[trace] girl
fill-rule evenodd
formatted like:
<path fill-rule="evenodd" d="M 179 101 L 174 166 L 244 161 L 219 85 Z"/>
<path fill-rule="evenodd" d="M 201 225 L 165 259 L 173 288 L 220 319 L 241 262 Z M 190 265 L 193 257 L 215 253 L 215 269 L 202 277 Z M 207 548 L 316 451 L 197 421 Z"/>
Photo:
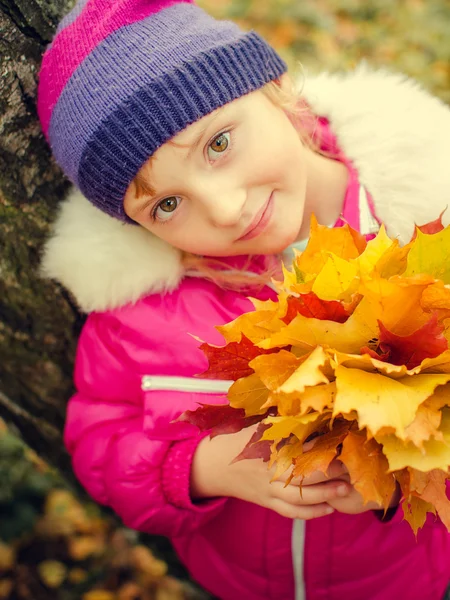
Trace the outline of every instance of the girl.
<path fill-rule="evenodd" d="M 194 578 L 223 600 L 339 600 L 442 599 L 450 574 L 450 537 L 439 522 L 429 521 L 415 540 L 394 496 L 389 517 L 384 519 L 376 506 L 364 506 L 339 462 L 331 464 L 329 477 L 311 476 L 300 497 L 297 481 L 269 483 L 272 475 L 259 459 L 230 464 L 254 432 L 250 429 L 212 439 L 185 423 L 171 423 L 180 413 L 201 403 L 224 403 L 228 382 L 194 379 L 207 365 L 195 336 L 214 344 L 223 343 L 214 326 L 228 322 L 252 307 L 246 296 L 275 297 L 267 283 L 284 254 L 307 237 L 311 212 L 324 224 L 338 226 L 348 222 L 370 237 L 383 220 L 391 234 L 407 242 L 415 224 L 435 219 L 448 203 L 450 114 L 447 108 L 405 77 L 361 69 L 348 76 L 307 77 L 300 97 L 293 92 L 282 59 L 256 32 L 244 33 L 231 23 L 213 20 L 189 0 L 81 0 L 61 24 L 43 60 L 39 91 L 39 115 L 56 159 L 78 188 L 64 203 L 44 254 L 44 270 L 72 291 L 83 311 L 90 313 L 79 341 L 75 373 L 76 393 L 69 403 L 65 439 L 77 476 L 95 500 L 113 508 L 129 527 L 169 537 Z"/>

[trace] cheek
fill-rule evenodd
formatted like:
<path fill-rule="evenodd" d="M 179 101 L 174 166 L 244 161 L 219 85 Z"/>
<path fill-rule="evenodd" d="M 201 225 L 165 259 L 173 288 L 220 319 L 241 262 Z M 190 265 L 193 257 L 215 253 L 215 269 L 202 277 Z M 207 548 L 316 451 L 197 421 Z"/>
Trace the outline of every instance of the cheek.
<path fill-rule="evenodd" d="M 305 165 L 304 148 L 296 132 L 290 124 L 287 128 L 283 128 L 279 135 L 274 136 L 271 141 L 270 152 L 267 156 L 266 164 L 267 172 L 281 182 L 287 185 L 293 184 L 298 185 L 305 175 Z"/>
<path fill-rule="evenodd" d="M 145 227 L 153 234 L 174 247 L 185 252 L 196 254 L 213 254 L 221 250 L 221 238 L 217 236 L 217 232 L 204 225 L 200 225 L 197 218 L 182 220 L 176 224 L 159 227 Z M 225 255 L 228 253 L 224 252 L 221 254 Z"/>
<path fill-rule="evenodd" d="M 298 169 L 298 157 L 289 149 L 278 143 L 274 143 L 268 147 L 260 148 L 249 157 L 246 157 L 244 161 L 239 163 L 247 186 L 251 187 L 264 185 L 284 187 L 293 176 Z"/>

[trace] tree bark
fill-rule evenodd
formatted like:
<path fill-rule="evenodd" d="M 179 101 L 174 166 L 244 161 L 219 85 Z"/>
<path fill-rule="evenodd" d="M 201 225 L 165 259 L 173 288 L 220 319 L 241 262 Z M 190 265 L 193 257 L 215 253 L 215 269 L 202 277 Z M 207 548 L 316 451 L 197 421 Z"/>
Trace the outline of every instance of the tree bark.
<path fill-rule="evenodd" d="M 61 443 L 66 401 L 72 390 L 71 379 L 75 342 L 82 320 L 67 293 L 55 284 L 40 278 L 39 271 L 40 253 L 58 202 L 66 193 L 68 184 L 53 160 L 39 125 L 35 103 L 38 71 L 42 55 L 61 17 L 73 5 L 73 0 L 0 0 L 0 416 L 17 427 L 26 443 L 66 474 L 70 474 L 69 461 Z"/>

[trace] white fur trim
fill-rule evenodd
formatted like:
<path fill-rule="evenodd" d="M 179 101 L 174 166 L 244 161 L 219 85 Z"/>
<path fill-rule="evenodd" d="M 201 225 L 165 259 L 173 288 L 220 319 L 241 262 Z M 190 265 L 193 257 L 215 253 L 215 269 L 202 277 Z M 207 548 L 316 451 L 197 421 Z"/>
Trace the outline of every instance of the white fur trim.
<path fill-rule="evenodd" d="M 105 214 L 90 204 L 78 190 L 73 190 L 63 203 L 55 224 L 53 234 L 45 246 L 42 264 L 42 270 L 45 276 L 58 280 L 74 295 L 81 310 L 85 312 L 108 310 L 137 300 L 143 295 L 150 292 L 160 292 L 176 288 L 182 276 L 181 260 L 179 251 L 141 227 L 123 223 Z"/>
<path fill-rule="evenodd" d="M 417 82 L 403 75 L 381 70 L 374 71 L 363 63 L 352 73 L 331 75 L 326 73 L 313 77 L 302 77 L 303 93 L 315 113 L 329 118 L 342 150 L 353 162 L 358 171 L 360 180 L 373 197 L 377 215 L 385 224 L 390 235 L 396 236 L 405 244 L 411 237 L 415 224 L 421 225 L 438 217 L 450 202 L 450 179 L 449 156 L 450 132 L 450 109 L 443 102 L 427 93 Z M 444 224 L 450 223 L 450 209 L 444 216 Z"/>
<path fill-rule="evenodd" d="M 385 70 L 373 71 L 363 65 L 351 73 L 302 77 L 302 92 L 316 114 L 328 117 L 342 149 L 358 170 L 361 181 L 373 197 L 377 215 L 385 224 L 389 233 L 406 243 L 410 238 L 415 224 L 422 224 L 436 218 L 450 202 L 449 146 L 450 142 L 450 109 L 426 92 L 415 82 L 402 75 L 389 73 Z M 136 300 L 148 293 L 174 289 L 183 276 L 180 252 L 138 226 L 124 225 L 91 206 L 76 190 L 64 203 L 56 222 L 53 236 L 46 245 L 43 263 L 44 274 L 60 281 L 75 297 L 81 309 L 87 312 L 114 308 Z M 444 223 L 450 222 L 450 209 L 444 216 Z"/>

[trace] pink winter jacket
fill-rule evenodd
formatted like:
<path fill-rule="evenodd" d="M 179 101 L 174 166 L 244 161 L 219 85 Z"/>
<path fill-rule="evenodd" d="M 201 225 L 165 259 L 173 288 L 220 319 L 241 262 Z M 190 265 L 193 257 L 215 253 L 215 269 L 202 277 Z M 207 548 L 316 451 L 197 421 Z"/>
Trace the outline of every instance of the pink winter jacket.
<path fill-rule="evenodd" d="M 199 402 L 225 403 L 226 383 L 194 379 L 208 366 L 193 335 L 215 345 L 223 343 L 214 326 L 228 322 L 252 307 L 244 295 L 224 290 L 203 279 L 182 277 L 180 254 L 140 228 L 118 223 L 95 209 L 76 191 L 64 204 L 44 258 L 44 269 L 72 291 L 82 308 L 90 313 L 81 335 L 76 358 L 75 381 L 77 392 L 68 404 L 65 440 L 77 476 L 95 500 L 112 508 L 130 528 L 169 537 L 183 562 L 197 582 L 224 600 L 441 600 L 450 577 L 450 536 L 439 522 L 429 520 L 416 539 L 398 509 L 392 520 L 383 523 L 374 511 L 358 515 L 335 514 L 307 522 L 289 520 L 267 509 L 232 498 L 221 498 L 192 503 L 189 492 L 190 465 L 201 435 L 187 423 L 171 423 L 182 411 L 195 409 Z M 414 223 L 434 219 L 446 204 L 450 178 L 443 162 L 438 179 L 435 170 L 450 134 L 450 111 L 402 77 L 360 70 L 347 78 L 319 78 L 304 92 L 314 109 L 316 97 L 328 98 L 329 106 L 315 106 L 329 120 L 342 149 L 358 168 L 359 177 L 373 197 L 377 215 L 388 225 L 388 231 L 408 240 Z M 422 148 L 427 138 L 430 161 L 412 165 L 403 150 L 410 145 L 411 122 L 423 124 L 424 131 L 431 128 L 437 111 L 440 127 L 417 142 Z M 355 196 L 361 229 L 368 234 L 373 223 L 363 192 Z M 409 98 L 409 114 L 402 103 L 388 111 L 382 100 L 388 92 Z M 259 297 L 268 298 L 274 293 L 265 288 Z M 105 256 L 98 256 L 103 243 Z"/>
<path fill-rule="evenodd" d="M 316 520 L 296 523 L 264 508 L 235 499 L 215 499 L 194 504 L 189 497 L 190 464 L 200 436 L 190 425 L 169 423 L 183 411 L 195 409 L 198 402 L 225 403 L 224 394 L 200 392 L 206 381 L 191 379 L 206 368 L 205 360 L 190 332 L 211 343 L 221 344 L 220 336 L 212 330 L 214 325 L 225 323 L 251 308 L 250 302 L 237 293 L 222 291 L 212 283 L 196 279 L 186 279 L 174 293 L 165 296 L 151 295 L 134 304 L 112 311 L 90 314 L 81 336 L 77 357 L 75 381 L 78 392 L 69 403 L 65 436 L 67 447 L 72 456 L 75 473 L 94 499 L 113 508 L 128 527 L 171 538 L 180 558 L 197 581 L 222 600 L 292 600 L 297 597 L 312 600 L 399 600 L 441 600 L 450 577 L 450 537 L 440 524 L 427 524 L 416 542 L 409 526 L 397 514 L 391 522 L 383 523 L 371 512 L 356 516 L 336 513 Z"/>

